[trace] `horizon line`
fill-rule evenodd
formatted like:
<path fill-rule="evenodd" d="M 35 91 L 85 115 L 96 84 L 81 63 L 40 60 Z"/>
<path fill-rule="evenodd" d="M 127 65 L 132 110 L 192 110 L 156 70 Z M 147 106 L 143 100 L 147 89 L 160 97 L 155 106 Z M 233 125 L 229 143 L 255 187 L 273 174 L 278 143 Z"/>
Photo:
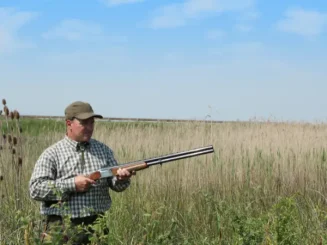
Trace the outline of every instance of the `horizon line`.
<path fill-rule="evenodd" d="M 267 119 L 265 120 L 254 120 L 256 119 L 250 120 L 245 120 L 247 121 L 241 120 L 213 120 L 207 119 L 209 120 L 203 119 L 185 119 L 153 118 L 143 118 L 145 117 L 138 118 L 132 117 L 128 118 L 124 117 L 104 117 L 101 119 L 96 119 L 99 121 L 109 121 L 116 122 L 114 121 L 123 122 L 176 122 L 186 122 L 219 123 L 256 123 L 295 123 L 314 124 L 313 122 L 295 121 L 279 121 Z M 48 119 L 63 119 L 66 117 L 62 116 L 40 115 L 21 115 L 21 118 Z M 327 123 L 325 122 L 320 122 L 320 124 L 323 123 Z"/>

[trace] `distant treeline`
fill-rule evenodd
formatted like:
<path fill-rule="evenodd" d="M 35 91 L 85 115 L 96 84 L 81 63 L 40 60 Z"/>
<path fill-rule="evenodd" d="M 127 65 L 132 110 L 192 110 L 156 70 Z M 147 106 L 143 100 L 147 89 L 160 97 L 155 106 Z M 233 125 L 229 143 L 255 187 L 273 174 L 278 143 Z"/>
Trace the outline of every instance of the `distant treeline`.
<path fill-rule="evenodd" d="M 205 120 L 189 119 L 168 119 L 148 118 L 130 118 L 112 117 L 104 117 L 104 118 L 100 120 L 105 121 L 130 121 L 137 122 L 135 121 L 150 122 L 198 122 L 213 123 L 217 123 L 232 122 L 232 121 L 212 120 L 209 118 Z M 61 116 L 52 116 L 42 115 L 44 116 L 38 115 L 22 115 L 23 118 L 29 118 L 48 119 L 62 119 L 65 117 Z"/>

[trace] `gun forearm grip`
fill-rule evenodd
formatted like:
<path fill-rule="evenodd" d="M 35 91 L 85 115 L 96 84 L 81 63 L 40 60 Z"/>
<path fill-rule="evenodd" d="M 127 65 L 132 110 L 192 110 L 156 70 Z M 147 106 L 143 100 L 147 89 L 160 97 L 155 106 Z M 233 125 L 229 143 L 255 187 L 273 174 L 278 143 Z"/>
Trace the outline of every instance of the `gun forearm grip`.
<path fill-rule="evenodd" d="M 117 173 L 119 168 L 123 168 L 127 170 L 131 173 L 135 173 L 135 172 L 146 168 L 149 166 L 144 162 L 140 162 L 142 163 L 133 164 L 129 166 L 120 166 L 122 167 L 118 166 L 116 167 L 111 170 L 113 174 L 117 176 L 119 174 Z"/>

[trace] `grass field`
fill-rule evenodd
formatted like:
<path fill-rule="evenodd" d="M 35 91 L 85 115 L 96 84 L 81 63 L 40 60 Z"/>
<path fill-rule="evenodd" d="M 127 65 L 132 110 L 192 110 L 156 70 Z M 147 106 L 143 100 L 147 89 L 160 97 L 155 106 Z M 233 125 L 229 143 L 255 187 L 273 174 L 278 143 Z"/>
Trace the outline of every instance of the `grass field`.
<path fill-rule="evenodd" d="M 327 155 L 326 151 L 327 125 L 323 124 L 277 123 L 268 122 L 228 123 L 214 124 L 206 123 L 141 123 L 97 122 L 94 137 L 110 146 L 114 151 L 118 162 L 123 163 L 213 144 L 216 153 L 153 167 L 137 173 L 129 189 L 121 193 L 112 193 L 113 205 L 100 226 L 108 225 L 111 233 L 107 239 L 112 244 L 327 244 L 327 207 L 326 203 L 327 189 Z M 0 244 L 37 244 L 40 228 L 39 203 L 31 200 L 28 193 L 28 182 L 36 160 L 44 149 L 64 136 L 64 123 L 60 121 L 31 119 L 8 120 L 9 133 L 6 120 L 1 117 L 3 133 L 18 137 L 17 145 L 10 145 L 7 137 L 5 142 L 2 136 L 0 155 L 0 190 L 1 194 L 0 217 Z M 21 126 L 22 134 L 18 133 Z M 12 153 L 14 147 L 16 152 Z"/>

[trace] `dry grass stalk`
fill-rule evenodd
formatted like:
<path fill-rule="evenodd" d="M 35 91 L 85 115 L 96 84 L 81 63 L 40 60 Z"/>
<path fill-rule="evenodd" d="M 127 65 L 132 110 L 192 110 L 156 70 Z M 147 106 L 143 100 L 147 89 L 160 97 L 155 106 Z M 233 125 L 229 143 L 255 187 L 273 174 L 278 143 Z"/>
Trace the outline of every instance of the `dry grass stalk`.
<path fill-rule="evenodd" d="M 4 112 L 6 116 L 9 116 L 10 113 L 8 107 L 6 106 L 4 106 Z"/>
<path fill-rule="evenodd" d="M 20 118 L 18 110 L 10 111 L 7 105 L 7 101 L 3 98 L 2 103 L 4 106 L 3 110 L 5 116 L 0 118 L 2 135 L 0 144 L 3 150 L 0 154 L 1 159 L 0 170 L 0 174 L 6 173 L 7 174 L 12 173 L 13 178 L 12 180 L 12 184 L 15 190 L 15 199 L 14 197 L 15 206 L 18 210 L 21 206 L 21 202 L 19 198 L 21 194 L 22 174 L 22 154 L 21 133 L 21 129 L 19 119 Z M 8 186 L 7 187 L 8 183 L 6 183 L 1 186 L 1 195 L 3 195 Z M 8 122 L 9 117 L 12 121 Z"/>

